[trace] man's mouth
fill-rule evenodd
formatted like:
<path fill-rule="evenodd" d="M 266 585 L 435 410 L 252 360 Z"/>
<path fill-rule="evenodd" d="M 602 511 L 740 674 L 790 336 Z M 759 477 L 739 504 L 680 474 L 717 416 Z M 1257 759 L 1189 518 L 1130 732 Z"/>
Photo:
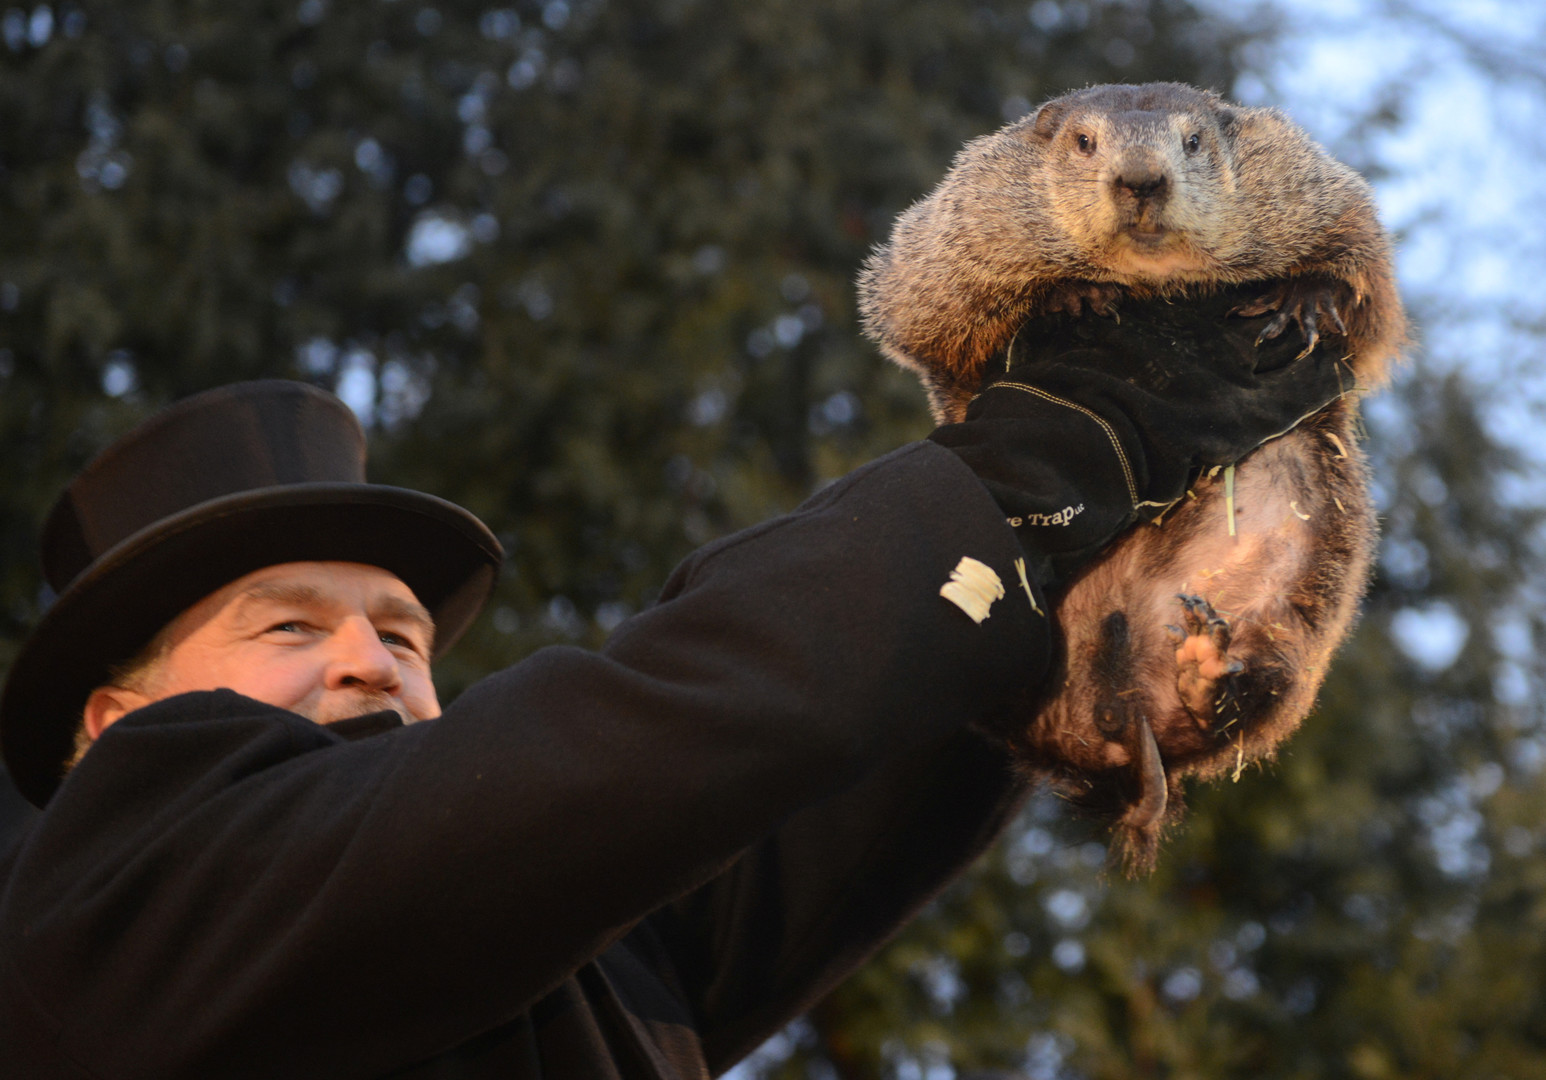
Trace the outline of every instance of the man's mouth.
<path fill-rule="evenodd" d="M 400 701 L 391 695 L 379 691 L 362 690 L 343 694 L 329 695 L 321 701 L 315 711 L 317 715 L 307 717 L 320 725 L 383 711 L 397 712 L 407 724 L 415 718 L 410 716 Z"/>

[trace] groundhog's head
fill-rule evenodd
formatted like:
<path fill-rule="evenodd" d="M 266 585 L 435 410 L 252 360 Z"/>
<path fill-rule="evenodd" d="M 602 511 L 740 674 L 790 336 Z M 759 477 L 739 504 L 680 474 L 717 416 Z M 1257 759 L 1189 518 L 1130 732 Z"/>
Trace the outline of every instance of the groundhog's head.
<path fill-rule="evenodd" d="M 1092 277 L 1126 283 L 1157 283 L 1181 278 L 1213 280 L 1246 229 L 1234 210 L 1241 113 L 1215 94 L 1179 84 L 1163 83 L 1139 86 L 1115 85 L 1093 87 L 1054 99 L 1004 134 L 1025 142 L 1040 162 L 1035 178 L 1049 212 L 1048 222 Z"/>
<path fill-rule="evenodd" d="M 1389 240 L 1380 226 L 1369 186 L 1275 109 L 1233 105 L 1214 93 L 1175 83 L 1094 86 L 1054 98 L 1026 118 L 965 145 L 936 189 L 899 215 L 890 238 L 867 261 L 857 283 L 865 330 L 892 360 L 921 374 L 938 420 L 958 419 L 988 366 L 1030 317 L 1070 308 L 1070 298 L 1086 297 L 1099 312 L 1102 286 L 1134 295 L 1193 296 L 1234 284 L 1316 277 L 1340 282 L 1350 304 L 1338 307 L 1362 374 L 1374 381 L 1404 341 L 1404 325 L 1391 274 Z"/>

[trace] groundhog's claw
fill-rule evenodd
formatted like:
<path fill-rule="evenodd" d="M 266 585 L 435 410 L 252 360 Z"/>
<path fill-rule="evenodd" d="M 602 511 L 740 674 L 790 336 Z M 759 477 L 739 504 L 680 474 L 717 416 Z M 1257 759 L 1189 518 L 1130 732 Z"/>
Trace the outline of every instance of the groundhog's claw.
<path fill-rule="evenodd" d="M 1180 635 L 1175 654 L 1178 667 L 1177 686 L 1182 702 L 1200 728 L 1207 730 L 1214 725 L 1229 689 L 1223 681 L 1245 671 L 1245 664 L 1238 658 L 1230 655 L 1231 629 L 1227 620 L 1217 614 L 1209 602 L 1199 596 L 1181 595 L 1184 629 L 1166 626 L 1173 639 Z"/>
<path fill-rule="evenodd" d="M 1284 311 L 1278 313 L 1267 325 L 1257 337 L 1255 345 L 1260 346 L 1267 341 L 1280 335 L 1287 327 L 1291 319 L 1290 313 Z M 1314 314 L 1311 312 L 1298 317 L 1306 342 L 1306 347 L 1295 359 L 1300 359 L 1312 352 L 1318 341 L 1318 334 Z"/>
<path fill-rule="evenodd" d="M 1329 278 L 1287 278 L 1256 300 L 1239 306 L 1230 313 L 1244 317 L 1257 317 L 1272 312 L 1277 312 L 1262 330 L 1254 344 L 1259 345 L 1282 334 L 1292 321 L 1300 326 L 1306 345 L 1296 359 L 1309 355 L 1319 342 L 1321 320 L 1345 337 L 1347 330 L 1339 310 L 1337 293 L 1346 291 L 1346 286 Z"/>

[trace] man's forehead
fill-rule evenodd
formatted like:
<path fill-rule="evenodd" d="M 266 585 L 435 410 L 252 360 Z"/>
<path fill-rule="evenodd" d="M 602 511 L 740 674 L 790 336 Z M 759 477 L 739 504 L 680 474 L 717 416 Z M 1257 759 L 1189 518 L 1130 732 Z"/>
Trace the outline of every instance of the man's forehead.
<path fill-rule="evenodd" d="M 401 579 L 386 569 L 368 564 L 338 561 L 306 561 L 272 565 L 252 572 L 232 583 L 224 591 L 235 594 L 267 593 L 286 586 L 309 587 L 333 592 L 346 588 L 390 592 L 417 601 L 412 591 Z"/>
<path fill-rule="evenodd" d="M 390 571 L 368 564 L 328 561 L 308 561 L 273 565 L 249 573 L 210 595 L 183 614 L 198 622 L 223 615 L 239 618 L 244 610 L 267 604 L 345 604 L 362 606 L 374 612 L 412 618 L 433 627 L 433 620 L 408 586 Z"/>
<path fill-rule="evenodd" d="M 335 582 L 357 582 L 413 597 L 413 592 L 397 574 L 367 562 L 348 562 L 319 561 L 315 562 L 282 562 L 257 569 L 231 583 L 240 593 L 277 581 L 314 582 L 318 584 L 331 584 Z"/>

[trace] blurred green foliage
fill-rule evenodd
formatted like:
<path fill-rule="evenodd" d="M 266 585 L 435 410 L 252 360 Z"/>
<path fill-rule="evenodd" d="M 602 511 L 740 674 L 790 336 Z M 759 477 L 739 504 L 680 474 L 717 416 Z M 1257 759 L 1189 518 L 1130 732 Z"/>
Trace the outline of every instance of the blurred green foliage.
<path fill-rule="evenodd" d="M 1271 40 L 1259 12 L 1237 25 L 1180 0 L 1054 0 L 954 3 L 890 0 L 393 2 L 126 0 L 7 9 L 0 22 L 0 668 L 47 601 L 35 565 L 35 530 L 51 498 L 92 452 L 167 400 L 235 378 L 297 376 L 339 390 L 369 422 L 375 479 L 429 490 L 470 507 L 502 535 L 511 557 L 492 608 L 440 673 L 446 692 L 552 641 L 594 642 L 651 599 L 673 564 L 695 545 L 790 508 L 825 481 L 929 429 L 921 392 L 859 337 L 850 281 L 895 214 L 937 181 L 957 148 L 1059 91 L 1092 82 L 1175 78 L 1228 90 L 1251 47 Z M 1411 376 L 1373 411 L 1388 547 L 1362 630 L 1337 664 L 1318 713 L 1277 764 L 1195 796 L 1152 881 L 1113 881 L 1100 832 L 1039 800 L 1009 837 L 882 956 L 762 1052 L 752 1070 L 782 1077 L 1528 1077 L 1546 1074 L 1546 1014 L 1538 984 L 1546 947 L 1546 860 L 1542 860 L 1538 511 L 1517 493 L 1525 470 L 1490 439 L 1467 385 Z M 1459 643 L 1448 659 L 1410 647 L 1423 632 Z"/>

